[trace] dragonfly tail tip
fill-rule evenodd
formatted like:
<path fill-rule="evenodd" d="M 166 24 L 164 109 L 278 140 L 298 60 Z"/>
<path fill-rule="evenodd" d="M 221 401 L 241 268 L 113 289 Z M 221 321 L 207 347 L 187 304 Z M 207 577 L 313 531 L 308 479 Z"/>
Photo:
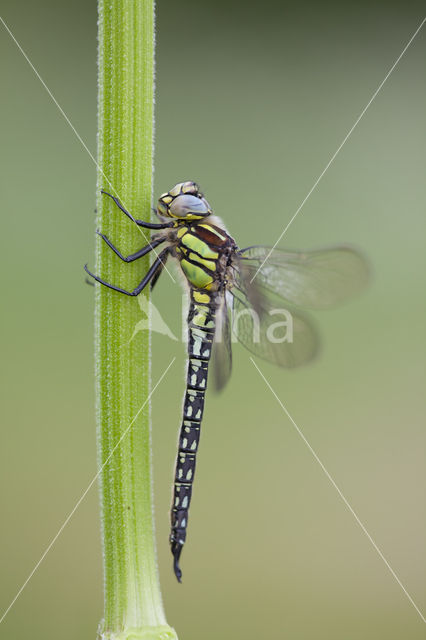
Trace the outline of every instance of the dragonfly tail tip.
<path fill-rule="evenodd" d="M 182 549 L 183 544 L 172 544 L 172 553 L 174 558 L 173 565 L 174 572 L 177 579 L 180 584 L 182 581 L 182 572 L 179 565 L 179 561 Z"/>
<path fill-rule="evenodd" d="M 182 583 L 182 572 L 179 566 L 179 560 L 176 556 L 174 559 L 174 572 L 179 583 Z"/>

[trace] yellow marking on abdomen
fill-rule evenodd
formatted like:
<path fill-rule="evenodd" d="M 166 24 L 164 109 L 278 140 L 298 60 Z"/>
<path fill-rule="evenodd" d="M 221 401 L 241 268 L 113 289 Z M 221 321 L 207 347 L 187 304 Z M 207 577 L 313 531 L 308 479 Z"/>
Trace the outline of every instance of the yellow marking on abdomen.
<path fill-rule="evenodd" d="M 208 303 L 211 301 L 211 297 L 208 294 L 199 292 L 197 291 L 193 291 L 193 298 L 195 302 L 202 303 Z"/>

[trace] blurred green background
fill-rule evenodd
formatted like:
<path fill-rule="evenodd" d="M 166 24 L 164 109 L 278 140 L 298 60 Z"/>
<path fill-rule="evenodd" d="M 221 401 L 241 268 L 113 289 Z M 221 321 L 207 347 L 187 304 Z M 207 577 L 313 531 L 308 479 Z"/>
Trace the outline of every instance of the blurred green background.
<path fill-rule="evenodd" d="M 419 607 L 425 608 L 423 417 L 425 380 L 425 182 L 426 32 L 420 33 L 289 230 L 282 244 L 290 248 L 309 248 L 344 241 L 360 246 L 371 260 L 375 276 L 367 292 L 343 308 L 316 315 L 324 341 L 321 359 L 299 371 L 285 372 L 259 361 L 259 366 Z M 419 616 L 240 347 L 235 348 L 233 381 L 221 396 L 208 395 L 188 540 L 183 557 L 184 583 L 178 586 L 172 573 L 168 541 L 170 491 L 183 389 L 184 346 L 161 336 L 153 336 L 154 382 L 175 354 L 178 360 L 153 398 L 153 419 L 157 537 L 163 592 L 168 619 L 183 640 L 243 639 L 416 640 L 425 636 Z M 163 0 L 158 6 L 155 196 L 182 179 L 196 179 L 240 245 L 273 244 L 423 18 L 422 2 L 214 2 Z M 93 377 L 93 289 L 84 284 L 82 264 L 93 261 L 95 167 L 7 33 L 0 24 L 2 229 L 1 432 L 0 470 L 1 480 L 0 611 L 5 610 L 96 471 Z M 102 582 L 97 490 L 93 488 L 0 626 L 0 638 L 36 640 L 94 638 L 102 610 Z M 94 2 L 3 2 L 3 17 L 90 149 L 96 149 L 96 8 Z M 168 324 L 178 335 L 181 329 L 181 291 L 164 275 L 153 300 Z"/>

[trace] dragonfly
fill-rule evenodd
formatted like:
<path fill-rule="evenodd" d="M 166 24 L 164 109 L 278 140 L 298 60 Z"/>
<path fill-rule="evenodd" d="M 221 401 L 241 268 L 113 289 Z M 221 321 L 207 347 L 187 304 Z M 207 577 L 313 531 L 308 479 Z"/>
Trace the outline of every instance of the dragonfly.
<path fill-rule="evenodd" d="M 148 244 L 135 253 L 125 257 L 104 233 L 97 232 L 120 259 L 129 264 L 152 251 L 157 255 L 140 283 L 131 291 L 116 286 L 90 272 L 86 265 L 85 270 L 94 280 L 115 291 L 130 296 L 138 296 L 148 285 L 153 289 L 169 258 L 175 260 L 183 273 L 189 301 L 186 386 L 175 470 L 171 520 L 170 543 L 176 579 L 181 582 L 180 558 L 187 535 L 188 516 L 191 501 L 209 369 L 213 387 L 218 391 L 224 388 L 230 377 L 232 366 L 232 342 L 236 339 L 253 354 L 281 367 L 290 368 L 304 364 L 314 357 L 318 348 L 318 336 L 311 318 L 304 310 L 327 309 L 345 301 L 364 287 L 368 278 L 368 266 L 362 254 L 347 245 L 337 245 L 324 249 L 302 252 L 291 252 L 263 246 L 252 246 L 240 250 L 220 219 L 215 214 L 196 182 L 186 181 L 177 184 L 159 198 L 156 213 L 160 222 L 152 223 L 136 219 L 124 208 L 119 199 L 104 191 L 115 203 L 123 213 L 139 226 L 154 231 Z M 283 320 L 276 321 L 280 313 Z"/>

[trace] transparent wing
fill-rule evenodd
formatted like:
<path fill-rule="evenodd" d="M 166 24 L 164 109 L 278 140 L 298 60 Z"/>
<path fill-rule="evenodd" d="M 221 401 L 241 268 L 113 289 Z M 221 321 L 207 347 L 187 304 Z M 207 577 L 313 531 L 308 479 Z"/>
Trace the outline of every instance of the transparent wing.
<path fill-rule="evenodd" d="M 250 291 L 254 283 L 275 293 L 285 300 L 297 306 L 313 309 L 325 309 L 340 304 L 360 291 L 368 281 L 369 269 L 366 259 L 354 249 L 344 246 L 337 246 L 326 249 L 306 252 L 289 252 L 261 246 L 254 246 L 241 251 L 241 258 L 237 267 L 238 277 L 242 288 L 247 294 L 251 302 L 256 306 L 256 301 L 252 299 L 255 294 Z"/>
<path fill-rule="evenodd" d="M 257 356 L 282 367 L 291 368 L 301 365 L 311 360 L 317 353 L 319 344 L 315 327 L 310 319 L 283 302 L 279 297 L 275 296 L 262 287 L 252 285 L 249 294 L 235 286 L 231 291 L 234 298 L 232 320 L 232 334 L 251 352 Z"/>
<path fill-rule="evenodd" d="M 231 329 L 227 300 L 225 294 L 221 299 L 216 311 L 215 321 L 216 325 L 214 341 L 213 343 L 211 369 L 213 376 L 213 388 L 217 391 L 221 391 L 225 386 L 230 378 L 232 367 Z"/>

